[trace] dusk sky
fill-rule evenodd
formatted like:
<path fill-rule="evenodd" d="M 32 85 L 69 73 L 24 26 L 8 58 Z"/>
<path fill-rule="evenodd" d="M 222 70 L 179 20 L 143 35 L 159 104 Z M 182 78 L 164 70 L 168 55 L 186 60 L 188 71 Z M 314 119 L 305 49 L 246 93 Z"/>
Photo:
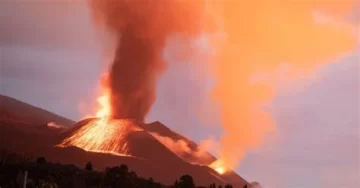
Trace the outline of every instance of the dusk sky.
<path fill-rule="evenodd" d="M 286 83 L 286 67 L 279 67 L 270 80 L 265 78 L 270 83 L 276 85 L 276 97 L 266 106 L 275 121 L 275 130 L 267 135 L 262 145 L 247 154 L 236 171 L 247 180 L 260 182 L 264 188 L 351 188 L 360 187 L 360 158 L 359 97 L 360 93 L 359 75 L 360 49 L 357 47 L 316 70 L 312 76 L 292 82 Z M 82 0 L 71 3 L 67 1 L 48 3 L 43 0 L 13 1 L 0 1 L 0 93 L 23 101 L 77 121 L 86 115 L 94 112 L 95 99 L 98 93 L 99 79 L 106 67 L 103 47 L 110 43 L 111 38 L 103 37 L 93 24 L 86 3 Z M 202 50 L 208 52 L 206 42 L 200 38 L 194 42 L 199 54 L 190 59 L 185 59 L 190 63 L 181 63 L 173 62 L 170 55 L 176 46 L 178 38 L 174 37 L 169 41 L 164 53 L 165 58 L 169 63 L 167 71 L 159 78 L 157 89 L 157 99 L 146 121 L 161 121 L 169 127 L 198 142 L 208 138 L 219 139 L 223 132 L 219 121 L 216 106 L 209 104 L 207 98 L 214 81 L 208 72 L 210 71 L 206 63 L 209 53 L 202 53 Z M 354 10 L 345 20 L 359 28 L 359 10 Z M 200 61 L 196 64 L 190 62 Z"/>

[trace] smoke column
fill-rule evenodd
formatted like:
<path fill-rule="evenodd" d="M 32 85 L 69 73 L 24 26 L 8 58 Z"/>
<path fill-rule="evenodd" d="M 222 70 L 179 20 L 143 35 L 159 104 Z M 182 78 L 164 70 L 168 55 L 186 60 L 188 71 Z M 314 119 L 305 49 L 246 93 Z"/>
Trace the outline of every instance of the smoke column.
<path fill-rule="evenodd" d="M 166 64 L 163 59 L 163 51 L 167 38 L 174 34 L 180 33 L 187 37 L 195 37 L 203 28 L 202 23 L 205 17 L 204 14 L 204 1 L 199 1 L 157 0 L 153 1 L 135 0 L 130 1 L 126 0 L 92 0 L 91 4 L 95 14 L 95 19 L 107 28 L 116 37 L 117 43 L 114 59 L 111 66 L 109 76 L 109 84 L 111 91 L 111 98 L 112 116 L 115 118 L 134 118 L 143 121 L 145 116 L 150 109 L 155 99 L 156 80 L 166 66 Z"/>

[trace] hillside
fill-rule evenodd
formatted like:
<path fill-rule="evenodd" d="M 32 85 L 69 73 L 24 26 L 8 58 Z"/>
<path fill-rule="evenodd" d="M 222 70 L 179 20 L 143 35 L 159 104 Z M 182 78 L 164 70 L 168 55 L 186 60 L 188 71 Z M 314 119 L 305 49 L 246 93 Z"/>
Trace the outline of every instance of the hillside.
<path fill-rule="evenodd" d="M 44 122 L 59 122 L 52 119 L 61 120 L 66 123 L 66 119 L 30 105 L 7 97 L 2 96 L 2 100 L 7 99 L 7 105 L 1 105 L 1 116 L 10 118 L 2 118 L 0 122 L 0 149 L 6 149 L 18 153 L 23 153 L 32 156 L 43 156 L 51 161 L 66 164 L 74 164 L 82 168 L 88 160 L 94 164 L 94 169 L 103 170 L 107 167 L 116 166 L 122 164 L 126 164 L 129 168 L 134 170 L 141 177 L 151 177 L 155 180 L 168 185 L 173 184 L 175 179 L 185 174 L 189 174 L 194 177 L 197 185 L 209 185 L 210 183 L 223 184 L 229 183 L 237 187 L 242 187 L 247 182 L 235 173 L 231 172 L 224 175 L 220 175 L 206 166 L 194 165 L 179 157 L 161 143 L 149 133 L 150 131 L 158 134 L 176 139 L 182 139 L 186 140 L 191 148 L 196 148 L 197 144 L 172 131 L 165 126 L 161 124 L 157 126 L 153 124 L 135 124 L 129 125 L 136 127 L 139 131 L 129 133 L 125 135 L 128 150 L 133 157 L 111 155 L 104 153 L 87 152 L 76 147 L 69 147 L 63 148 L 54 146 L 59 144 L 63 140 L 71 135 L 75 132 L 83 127 L 86 120 L 81 121 L 67 129 L 50 127 Z M 24 110 L 31 114 L 35 114 L 34 118 L 29 115 L 23 115 Z M 33 109 L 35 113 L 30 112 Z"/>
<path fill-rule="evenodd" d="M 60 116 L 45 110 L 38 107 L 33 106 L 10 97 L 6 96 L 0 94 L 0 120 L 2 119 L 6 119 L 14 121 L 23 122 L 23 123 L 37 125 L 46 124 L 50 122 L 54 122 L 58 124 L 66 126 L 70 126 L 74 124 L 75 122 L 66 118 Z"/>

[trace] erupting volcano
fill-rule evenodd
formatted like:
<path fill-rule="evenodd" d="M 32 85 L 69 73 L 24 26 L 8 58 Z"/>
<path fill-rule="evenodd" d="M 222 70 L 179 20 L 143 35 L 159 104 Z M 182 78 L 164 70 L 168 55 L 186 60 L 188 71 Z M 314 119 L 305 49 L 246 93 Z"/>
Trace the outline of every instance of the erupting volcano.
<path fill-rule="evenodd" d="M 62 147 L 76 146 L 87 151 L 94 152 L 107 153 L 115 155 L 126 156 L 132 155 L 128 152 L 127 141 L 127 137 L 130 132 L 138 131 L 142 130 L 141 128 L 136 126 L 135 120 L 127 119 L 113 119 L 109 120 L 100 118 L 101 119 L 86 119 L 79 123 L 80 128 L 75 131 L 72 135 L 64 140 L 59 146 Z"/>
<path fill-rule="evenodd" d="M 170 185 L 176 179 L 186 173 L 191 175 L 199 185 L 206 185 L 210 183 L 223 184 L 230 183 L 236 187 L 241 187 L 247 182 L 234 172 L 227 172 L 222 176 L 206 166 L 217 159 L 207 152 L 203 152 L 201 156 L 207 156 L 204 158 L 196 155 L 198 146 L 193 142 L 185 137 L 171 130 L 159 122 L 155 122 L 146 124 L 134 119 L 114 119 L 109 117 L 107 112 L 111 112 L 110 108 L 106 108 L 106 94 L 99 98 L 102 106 L 97 113 L 98 117 L 88 118 L 76 123 L 57 116 L 41 109 L 36 108 L 24 103 L 0 95 L 0 101 L 5 107 L 0 113 L 0 146 L 0 150 L 4 149 L 32 156 L 43 156 L 50 161 L 56 161 L 65 164 L 73 164 L 82 167 L 86 161 L 91 161 L 97 170 L 104 170 L 108 167 L 125 164 L 132 170 L 136 172 L 140 177 L 151 177 L 155 180 Z M 180 150 L 172 150 L 170 146 L 165 143 L 161 142 L 160 137 L 175 143 L 181 143 L 187 146 L 187 153 L 176 153 Z M 31 109 L 37 116 L 30 119 L 24 111 L 18 111 L 24 109 Z M 49 117 L 54 123 L 49 124 Z M 169 166 L 172 167 L 171 171 L 168 170 Z M 54 126 L 51 124 L 63 126 Z"/>
<path fill-rule="evenodd" d="M 156 139 L 179 157 L 189 163 L 195 161 L 199 164 L 206 165 L 221 174 L 225 174 L 238 167 L 240 160 L 244 157 L 246 152 L 260 145 L 268 132 L 275 131 L 274 121 L 265 106 L 272 101 L 276 93 L 277 78 L 275 74 L 282 65 L 289 65 L 289 70 L 284 74 L 295 80 L 301 77 L 306 78 L 319 67 L 327 62 L 323 60 L 341 55 L 344 51 L 354 48 L 356 44 L 354 37 L 355 27 L 346 24 L 342 27 L 332 23 L 316 23 L 312 15 L 317 5 L 300 6 L 296 4 L 274 1 L 261 5 L 255 2 L 210 3 L 206 0 L 135 1 L 117 0 L 90 0 L 95 22 L 112 35 L 116 47 L 107 73 L 106 86 L 99 100 L 101 107 L 96 114 L 97 119 L 90 119 L 78 124 L 77 128 L 60 143 L 61 147 L 75 146 L 87 151 L 123 155 L 135 155 L 129 151 L 127 138 L 131 133 L 144 131 L 150 139 Z M 211 100 L 215 101 L 219 108 L 219 116 L 224 133 L 219 142 L 220 148 L 216 148 L 219 159 L 205 162 L 201 157 L 189 161 L 186 154 L 194 154 L 193 150 L 181 141 L 146 132 L 144 119 L 155 101 L 157 80 L 166 69 L 167 63 L 164 58 L 164 50 L 169 39 L 174 36 L 182 38 L 177 45 L 181 46 L 204 36 L 208 43 L 204 45 L 215 52 L 206 66 L 210 67 L 215 83 L 212 89 Z M 173 61 L 183 62 L 191 54 L 181 48 Z M 183 147 L 181 152 L 177 149 L 177 145 Z M 254 15 L 252 10 L 256 10 L 259 14 Z"/>
<path fill-rule="evenodd" d="M 276 126 L 276 122 L 290 123 L 282 113 L 287 107 L 296 108 L 288 94 L 299 91 L 308 102 L 307 88 L 316 80 L 315 73 L 329 63 L 358 48 L 358 24 L 353 20 L 356 0 L 339 3 L 322 0 L 313 0 L 306 2 L 270 0 L 265 2 L 249 1 L 232 1 L 227 2 L 203 0 L 88 0 L 91 15 L 98 32 L 115 45 L 107 46 L 105 54 L 95 54 L 109 60 L 101 83 L 102 89 L 97 101 L 98 106 L 91 116 L 76 122 L 0 94 L 0 148 L 39 157 L 46 157 L 47 161 L 84 166 L 85 161 L 91 162 L 96 170 L 103 170 L 109 167 L 125 164 L 140 177 L 151 178 L 169 185 L 184 174 L 190 174 L 199 186 L 214 183 L 221 185 L 229 183 L 239 188 L 249 184 L 232 170 L 239 167 L 241 160 L 261 153 L 246 154 L 264 143 L 269 144 L 258 151 L 267 152 L 268 147 L 279 146 L 277 141 L 290 141 L 276 136 L 289 134 L 266 135 L 286 126 Z M 14 93 L 46 107 L 49 101 L 54 101 L 54 110 L 69 115 L 77 102 L 72 101 L 87 93 L 89 74 L 79 74 L 72 64 L 63 71 L 72 70 L 75 77 L 64 78 L 55 76 L 52 84 L 47 80 L 49 73 L 57 72 L 57 63 L 61 63 L 63 52 L 70 52 L 69 56 L 89 58 L 78 47 L 93 53 L 92 49 L 82 45 L 77 47 L 75 38 L 66 36 L 72 33 L 63 32 L 66 39 L 71 39 L 70 46 L 64 45 L 58 31 L 67 31 L 72 26 L 85 26 L 81 24 L 68 24 L 58 27 L 60 13 L 48 18 L 51 11 L 40 2 L 46 15 L 36 14 L 40 9 L 15 3 L 20 12 L 31 13 L 30 19 L 18 19 L 7 21 L 18 30 L 43 23 L 33 22 L 32 18 L 45 18 L 44 23 L 51 23 L 57 26 L 41 26 L 41 28 L 53 28 L 43 36 L 36 26 L 36 35 L 19 35 L 6 27 L 5 35 L 10 34 L 6 41 L 5 74 L 5 93 Z M 150 123 L 146 122 L 147 116 L 156 100 L 161 102 L 154 111 L 157 120 L 162 120 L 189 133 L 196 132 L 193 136 L 200 141 L 199 145 L 157 121 Z M 78 87 L 72 92 L 58 93 L 62 100 L 56 101 L 44 96 L 45 102 L 41 102 L 37 93 L 49 95 L 49 84 L 56 87 L 56 91 L 68 91 Z M 31 95 L 19 94 L 24 89 L 13 85 L 29 84 L 27 78 L 35 79 L 37 87 L 45 90 L 31 89 Z M 37 62 L 42 47 L 46 47 L 45 56 L 51 59 L 46 65 Z M 71 9 L 67 6 L 60 5 L 67 11 L 53 11 L 67 14 Z M 93 35 L 81 27 L 80 35 Z M 169 65 L 171 71 L 158 81 Z M 282 105 L 282 96 L 291 106 Z M 256 170 L 260 166 L 245 165 Z M 83 45 L 102 43 L 92 41 Z M 27 56 L 17 58 L 18 52 Z M 31 57 L 35 58 L 30 62 L 24 60 Z M 10 19 L 14 11 L 8 10 Z M 76 9 L 71 16 L 78 16 Z M 75 18 L 83 23 L 83 17 Z M 47 43 L 37 42 L 42 38 Z M 47 45 L 48 40 L 56 43 Z M 16 21 L 26 22 L 24 26 Z M 78 85 L 61 83 L 73 82 Z M 59 84 L 68 89 L 60 89 Z M 157 91 L 162 92 L 157 99 Z M 12 59 L 21 60 L 19 64 Z M 34 67 L 27 66 L 36 62 Z M 37 74 L 44 70 L 46 74 Z M 87 77 L 79 79 L 78 75 Z M 287 133 L 285 129 L 279 133 Z M 271 152 L 279 152 L 276 148 Z M 212 155 L 208 151 L 217 152 Z M 82 65 L 75 67 L 82 69 Z"/>
<path fill-rule="evenodd" d="M 128 152 L 127 143 L 127 137 L 130 132 L 139 131 L 143 130 L 137 124 L 135 119 L 111 119 L 111 107 L 110 105 L 108 88 L 104 84 L 102 89 L 103 95 L 98 98 L 99 107 L 100 107 L 96 114 L 95 118 L 89 118 L 82 121 L 77 124 L 79 125 L 75 127 L 71 135 L 63 140 L 61 144 L 57 145 L 60 147 L 68 147 L 73 146 L 78 147 L 86 151 L 95 152 L 106 153 L 115 155 L 126 156 L 132 155 Z"/>
<path fill-rule="evenodd" d="M 156 83 L 157 79 L 166 67 L 166 63 L 163 58 L 163 53 L 167 39 L 173 35 L 180 33 L 184 38 L 193 39 L 197 37 L 205 28 L 206 8 L 205 1 L 192 2 L 170 1 L 145 1 L 139 2 L 133 1 L 93 0 L 91 3 L 96 20 L 109 31 L 113 35 L 116 42 L 116 48 L 114 51 L 114 57 L 112 61 L 103 83 L 102 95 L 98 100 L 100 107 L 96 114 L 96 119 L 89 119 L 81 121 L 73 130 L 58 146 L 63 147 L 75 146 L 86 151 L 94 152 L 107 153 L 125 156 L 134 155 L 128 151 L 127 137 L 130 133 L 138 131 L 143 131 L 144 120 L 156 98 Z"/>
<path fill-rule="evenodd" d="M 216 163 L 216 158 L 207 152 L 202 150 L 193 142 L 173 132 L 158 122 L 149 124 L 145 124 L 141 121 L 136 119 L 116 119 L 112 117 L 112 108 L 110 100 L 110 95 L 106 82 L 103 81 L 102 94 L 98 99 L 99 108 L 94 117 L 87 118 L 79 122 L 72 128 L 64 133 L 65 137 L 57 147 L 66 149 L 72 147 L 79 148 L 89 153 L 108 154 L 125 158 L 128 160 L 140 160 L 141 162 L 137 161 L 138 165 L 127 164 L 133 168 L 146 168 L 151 174 L 155 173 L 159 175 L 158 168 L 153 167 L 154 164 L 146 164 L 150 162 L 156 164 L 161 161 L 165 166 L 170 165 L 175 165 L 178 169 L 174 171 L 175 174 L 179 172 L 184 172 L 192 174 L 200 182 L 207 183 L 211 182 L 226 183 L 230 182 L 234 185 L 242 185 L 247 182 L 235 173 L 220 166 L 213 167 L 209 164 Z M 166 141 L 164 142 L 163 138 L 176 142 L 181 142 L 186 149 L 187 152 L 174 150 L 173 146 L 168 145 Z M 172 178 L 167 178 L 162 174 L 165 181 L 173 178 L 173 174 L 168 175 Z M 154 155 L 149 155 L 149 150 L 154 150 Z M 210 170 L 207 166 L 208 165 L 216 171 Z M 159 144 L 164 146 L 157 149 Z M 171 138 L 164 135 L 173 135 Z M 182 168 L 187 169 L 185 172 Z M 145 167 L 147 165 L 151 166 Z"/>

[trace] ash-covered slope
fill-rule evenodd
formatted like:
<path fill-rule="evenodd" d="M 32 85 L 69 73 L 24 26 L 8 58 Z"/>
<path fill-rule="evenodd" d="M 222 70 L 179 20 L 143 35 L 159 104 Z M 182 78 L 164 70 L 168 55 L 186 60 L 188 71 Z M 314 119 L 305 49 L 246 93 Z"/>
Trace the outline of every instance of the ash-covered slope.
<path fill-rule="evenodd" d="M 157 121 L 152 123 L 144 125 L 144 129 L 151 133 L 155 133 L 155 134 L 165 138 L 168 138 L 175 142 L 177 142 L 182 141 L 180 142 L 186 143 L 186 147 L 191 151 L 186 152 L 178 153 L 179 156 L 185 160 L 194 164 L 199 164 L 208 165 L 215 161 L 216 159 L 214 156 L 209 153 L 205 151 L 201 153 L 201 156 L 197 155 L 198 153 L 199 155 L 199 146 L 194 142 L 184 136 L 177 133 L 173 131 L 160 122 Z"/>
<path fill-rule="evenodd" d="M 96 169 L 101 170 L 107 167 L 123 164 L 127 164 L 131 170 L 135 171 L 140 177 L 151 177 L 155 180 L 167 184 L 173 184 L 174 180 L 185 174 L 192 175 L 197 185 L 207 185 L 211 183 L 223 184 L 230 183 L 236 187 L 240 187 L 247 182 L 235 173 L 230 173 L 226 175 L 220 175 L 206 166 L 194 165 L 179 157 L 158 141 L 149 131 L 170 137 L 176 135 L 183 139 L 184 137 L 170 130 L 175 135 L 158 130 L 152 129 L 152 125 L 145 125 L 135 121 L 126 125 L 129 129 L 137 131 L 129 131 L 123 136 L 122 140 L 126 140 L 126 147 L 127 154 L 132 156 L 121 156 L 105 153 L 89 152 L 77 147 L 53 147 L 83 128 L 87 123 L 94 119 L 87 119 L 77 123 L 69 129 L 51 127 L 43 123 L 39 124 L 31 122 L 27 123 L 20 122 L 27 122 L 27 117 L 17 116 L 19 121 L 14 121 L 8 118 L 2 118 L 0 122 L 0 149 L 4 149 L 33 156 L 43 156 L 51 161 L 77 165 L 81 167 L 85 165 L 86 162 L 91 161 Z M 195 143 L 188 139 L 187 140 L 192 147 L 197 148 Z M 1 106 L 1 111 L 9 111 L 6 106 Z M 49 116 L 46 110 L 44 116 Z M 37 113 L 38 118 L 42 114 Z M 120 132 L 114 134 L 120 136 Z M 162 128 L 167 128 L 163 124 Z M 17 114 L 22 114 L 18 111 Z M 118 130 L 121 132 L 122 128 Z"/>
<path fill-rule="evenodd" d="M 197 144 L 184 136 L 177 133 L 173 131 L 166 126 L 160 122 L 157 121 L 152 123 L 144 125 L 144 127 L 148 132 L 152 132 L 156 133 L 161 136 L 170 138 L 171 139 L 176 141 L 181 140 L 187 143 L 187 147 L 191 149 L 191 153 L 186 153 L 180 154 L 180 157 L 186 160 L 187 161 L 197 163 L 195 162 L 201 161 L 202 164 L 208 165 L 215 161 L 216 157 L 207 152 L 202 153 L 201 156 L 197 155 L 196 154 L 199 147 Z M 231 182 L 234 185 L 240 185 L 244 184 L 245 180 L 235 172 L 234 171 L 230 171 L 220 176 L 224 179 L 223 180 L 227 182 Z"/>
<path fill-rule="evenodd" d="M 38 107 L 33 106 L 10 97 L 6 96 L 0 94 L 0 119 L 7 119 L 7 121 L 16 121 L 21 123 L 30 124 L 36 125 L 45 124 L 52 122 L 65 126 L 72 126 L 75 122 L 66 118 L 60 116 L 45 110 Z"/>
<path fill-rule="evenodd" d="M 72 148 L 75 146 L 80 147 L 89 152 L 95 151 L 104 154 L 108 153 L 118 157 L 116 161 L 106 160 L 100 160 L 96 157 L 91 159 L 94 165 L 101 169 L 110 166 L 120 165 L 118 163 L 125 163 L 140 176 L 147 177 L 151 177 L 155 180 L 168 184 L 172 184 L 176 179 L 185 174 L 191 174 L 199 185 L 207 185 L 213 182 L 220 184 L 228 183 L 223 178 L 219 177 L 217 173 L 206 166 L 193 165 L 185 161 L 172 152 L 144 129 L 144 124 L 132 119 L 121 119 L 109 120 L 107 125 L 110 130 L 103 136 L 96 135 L 92 136 L 93 132 L 99 129 L 103 129 L 102 125 L 94 124 L 100 119 L 86 119 L 78 123 L 71 129 L 60 134 L 65 141 L 61 146 L 67 149 Z"/>

